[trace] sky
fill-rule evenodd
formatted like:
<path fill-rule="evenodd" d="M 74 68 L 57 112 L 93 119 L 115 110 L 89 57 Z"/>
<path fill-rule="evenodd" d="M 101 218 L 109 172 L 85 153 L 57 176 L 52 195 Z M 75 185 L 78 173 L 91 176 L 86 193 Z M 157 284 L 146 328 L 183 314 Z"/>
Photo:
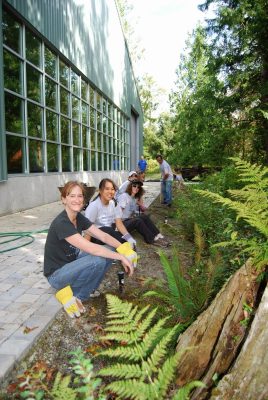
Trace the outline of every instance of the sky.
<path fill-rule="evenodd" d="M 197 6 L 205 1 L 199 0 L 132 0 L 133 7 L 133 25 L 135 29 L 135 35 L 140 41 L 140 46 L 145 49 L 144 59 L 139 61 L 139 65 L 135 72 L 136 76 L 141 76 L 146 73 L 153 76 L 158 86 L 164 89 L 169 93 L 174 86 L 176 78 L 175 71 L 179 64 L 180 55 L 185 47 L 185 43 L 188 34 L 192 32 L 197 25 L 198 21 L 202 22 L 207 15 L 198 10 Z M 163 100 L 163 109 L 167 108 L 166 97 Z"/>

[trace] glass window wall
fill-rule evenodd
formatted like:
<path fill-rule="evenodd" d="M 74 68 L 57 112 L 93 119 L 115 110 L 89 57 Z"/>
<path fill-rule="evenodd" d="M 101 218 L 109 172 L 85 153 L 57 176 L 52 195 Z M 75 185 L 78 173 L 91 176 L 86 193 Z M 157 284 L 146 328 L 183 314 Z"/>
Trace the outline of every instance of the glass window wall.
<path fill-rule="evenodd" d="M 94 87 L 72 66 L 58 54 L 40 37 L 8 10 L 3 7 L 3 20 L 2 24 L 3 38 L 4 81 L 5 97 L 5 112 L 7 166 L 9 174 L 84 171 L 90 170 L 97 171 L 116 169 L 120 167 L 129 168 L 129 144 L 128 119 L 124 114 Z"/>

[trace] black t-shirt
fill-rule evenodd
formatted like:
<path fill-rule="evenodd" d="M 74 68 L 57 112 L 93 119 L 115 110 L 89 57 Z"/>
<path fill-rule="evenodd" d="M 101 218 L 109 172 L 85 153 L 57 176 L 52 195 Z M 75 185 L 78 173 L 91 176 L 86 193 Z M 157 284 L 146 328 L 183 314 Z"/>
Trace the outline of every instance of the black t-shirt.
<path fill-rule="evenodd" d="M 64 265 L 75 260 L 79 252 L 77 248 L 68 243 L 65 239 L 66 238 L 78 233 L 81 234 L 83 231 L 88 229 L 92 224 L 89 220 L 80 213 L 77 214 L 77 228 L 73 225 L 68 216 L 66 211 L 64 209 L 53 221 L 49 229 L 45 246 L 44 261 L 44 275 L 47 277 L 51 275 L 54 271 L 60 268 Z"/>

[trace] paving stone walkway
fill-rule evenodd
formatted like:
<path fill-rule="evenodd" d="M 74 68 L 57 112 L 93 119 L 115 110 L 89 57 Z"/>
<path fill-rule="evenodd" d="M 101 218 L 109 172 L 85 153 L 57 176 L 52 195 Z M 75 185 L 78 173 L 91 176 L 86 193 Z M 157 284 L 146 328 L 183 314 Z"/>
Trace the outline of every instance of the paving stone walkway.
<path fill-rule="evenodd" d="M 0 217 L 0 233 L 7 232 L 39 232 L 33 234 L 34 241 L 26 246 L 18 247 L 32 239 L 28 237 L 23 237 L 1 245 L 1 242 L 16 238 L 0 237 L 0 383 L 4 380 L 10 370 L 14 367 L 15 363 L 23 358 L 36 340 L 52 322 L 61 307 L 54 295 L 55 291 L 49 285 L 43 274 L 43 256 L 46 233 L 39 231 L 48 229 L 52 219 L 63 210 L 62 202 L 58 201 L 28 210 Z M 149 206 L 158 195 L 160 190 L 160 182 L 145 182 L 144 186 L 145 192 L 145 205 Z M 11 248 L 11 251 L 3 251 Z"/>

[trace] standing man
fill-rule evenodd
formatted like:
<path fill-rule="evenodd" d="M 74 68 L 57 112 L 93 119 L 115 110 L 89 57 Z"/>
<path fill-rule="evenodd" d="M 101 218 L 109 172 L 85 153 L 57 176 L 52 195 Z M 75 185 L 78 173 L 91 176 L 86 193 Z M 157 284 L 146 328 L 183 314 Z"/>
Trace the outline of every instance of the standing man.
<path fill-rule="evenodd" d="M 138 162 L 138 168 L 139 172 L 141 172 L 145 173 L 145 172 L 147 168 L 147 164 L 146 160 L 145 160 L 143 155 L 141 155 L 140 160 Z"/>
<path fill-rule="evenodd" d="M 169 164 L 163 159 L 162 155 L 158 154 L 156 157 L 157 162 L 159 163 L 161 176 L 161 186 L 162 204 L 166 204 L 169 208 L 171 206 L 172 200 L 172 189 L 173 173 Z"/>

